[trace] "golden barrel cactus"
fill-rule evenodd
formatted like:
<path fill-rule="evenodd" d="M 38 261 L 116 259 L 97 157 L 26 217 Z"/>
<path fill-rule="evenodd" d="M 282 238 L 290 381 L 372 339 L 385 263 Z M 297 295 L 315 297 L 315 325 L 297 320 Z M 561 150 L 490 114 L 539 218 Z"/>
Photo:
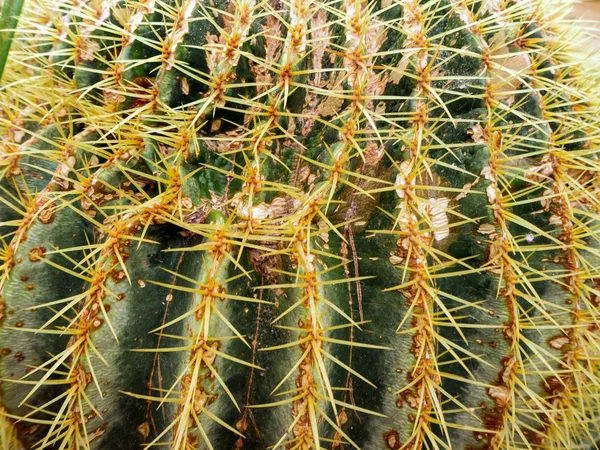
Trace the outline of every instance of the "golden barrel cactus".
<path fill-rule="evenodd" d="M 600 429 L 600 198 L 599 194 L 600 92 L 594 59 L 586 57 L 585 27 L 568 22 L 556 2 L 537 0 L 29 0 L 4 0 L 1 16 L 0 61 L 6 64 L 0 89 L 0 445 L 3 450 L 256 449 L 472 450 L 523 449 L 594 449 Z"/>

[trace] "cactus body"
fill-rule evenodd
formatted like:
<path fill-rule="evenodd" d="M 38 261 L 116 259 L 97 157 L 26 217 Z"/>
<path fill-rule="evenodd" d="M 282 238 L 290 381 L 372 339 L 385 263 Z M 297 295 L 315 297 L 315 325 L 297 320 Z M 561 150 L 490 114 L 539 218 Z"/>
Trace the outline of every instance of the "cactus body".
<path fill-rule="evenodd" d="M 551 2 L 495 0 L 303 0 L 27 1 L 0 89 L 2 148 L 0 168 L 0 442 L 2 449 L 299 449 L 592 449 L 600 431 L 600 299 L 599 91 L 591 62 L 576 56 L 574 33 Z"/>

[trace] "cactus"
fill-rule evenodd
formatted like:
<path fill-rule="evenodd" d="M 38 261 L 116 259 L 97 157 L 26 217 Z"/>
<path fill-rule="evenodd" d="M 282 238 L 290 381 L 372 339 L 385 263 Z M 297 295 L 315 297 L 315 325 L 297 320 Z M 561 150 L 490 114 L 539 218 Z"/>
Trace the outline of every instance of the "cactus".
<path fill-rule="evenodd" d="M 566 21 L 564 8 L 546 0 L 209 0 L 26 0 L 0 86 L 0 240 L 0 448 L 5 449 L 105 450 L 154 448 L 189 449 L 592 449 L 600 434 L 600 206 L 597 150 L 600 144 L 600 89 L 593 60 L 583 55 L 586 30 Z"/>

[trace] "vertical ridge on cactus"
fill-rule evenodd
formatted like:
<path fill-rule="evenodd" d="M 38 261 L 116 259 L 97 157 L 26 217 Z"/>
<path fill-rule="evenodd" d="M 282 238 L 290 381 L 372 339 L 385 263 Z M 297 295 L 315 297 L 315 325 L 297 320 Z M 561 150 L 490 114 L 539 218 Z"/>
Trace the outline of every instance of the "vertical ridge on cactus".
<path fill-rule="evenodd" d="M 600 205 L 597 152 L 600 144 L 598 61 L 585 52 L 586 29 L 564 20 L 565 8 L 550 0 L 76 0 L 25 0 L 0 87 L 0 446 L 3 450 L 208 449 L 465 449 L 593 449 L 600 438 Z"/>

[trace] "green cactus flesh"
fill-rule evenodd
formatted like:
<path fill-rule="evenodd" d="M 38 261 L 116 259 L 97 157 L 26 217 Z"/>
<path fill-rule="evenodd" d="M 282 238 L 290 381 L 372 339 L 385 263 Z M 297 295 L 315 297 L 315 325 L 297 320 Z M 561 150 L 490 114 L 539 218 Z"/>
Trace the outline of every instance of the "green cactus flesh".
<path fill-rule="evenodd" d="M 600 164 L 600 90 L 593 59 L 585 58 L 584 32 L 565 19 L 564 11 L 549 1 L 475 0 L 26 0 L 0 87 L 0 264 L 0 446 L 2 450 L 222 449 L 593 449 L 600 433 Z"/>

